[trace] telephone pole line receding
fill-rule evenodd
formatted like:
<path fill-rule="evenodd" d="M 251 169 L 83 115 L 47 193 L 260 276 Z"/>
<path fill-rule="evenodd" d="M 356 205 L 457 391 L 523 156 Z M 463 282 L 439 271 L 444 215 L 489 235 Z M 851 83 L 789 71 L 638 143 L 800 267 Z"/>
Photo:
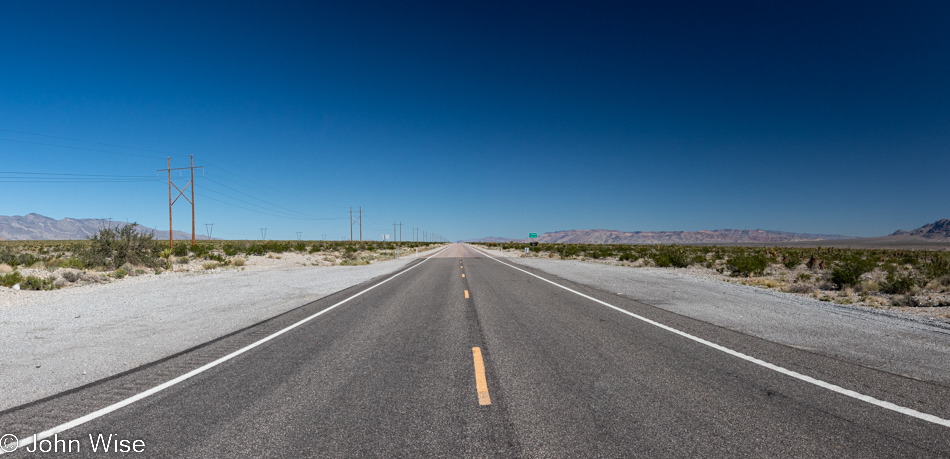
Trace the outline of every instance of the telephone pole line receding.
<path fill-rule="evenodd" d="M 213 229 L 213 224 L 215 223 L 205 223 L 209 241 L 211 238 L 212 233 Z"/>
<path fill-rule="evenodd" d="M 164 171 L 168 173 L 169 195 L 169 237 L 170 247 L 173 247 L 172 207 L 179 197 L 183 197 L 192 205 L 192 245 L 195 245 L 195 209 L 194 186 L 194 167 L 193 155 L 191 155 L 191 166 L 189 167 L 172 169 L 170 166 L 170 157 L 167 157 L 168 168 L 164 170 L 158 170 L 158 172 Z M 190 170 L 191 180 L 185 185 L 184 189 L 179 187 L 172 182 L 171 177 L 171 172 L 177 170 L 186 170 Z M 179 195 L 172 199 L 172 185 L 179 191 Z M 184 190 L 189 188 L 191 186 L 191 200 L 185 195 Z M 200 165 L 198 169 L 204 169 Z"/>
<path fill-rule="evenodd" d="M 266 234 L 267 228 L 260 228 L 262 235 L 262 240 L 266 240 Z"/>

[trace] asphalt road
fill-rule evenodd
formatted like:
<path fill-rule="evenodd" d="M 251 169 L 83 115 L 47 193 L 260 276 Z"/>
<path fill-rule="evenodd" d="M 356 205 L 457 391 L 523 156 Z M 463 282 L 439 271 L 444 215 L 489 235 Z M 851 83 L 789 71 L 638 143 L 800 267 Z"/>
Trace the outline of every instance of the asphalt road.
<path fill-rule="evenodd" d="M 34 446 L 73 450 L 63 457 L 102 456 L 91 448 L 89 434 L 137 441 L 147 457 L 435 457 L 731 457 L 735 456 L 828 457 L 950 457 L 950 427 L 906 414 L 907 409 L 950 420 L 950 389 L 765 341 L 524 268 L 509 266 L 462 245 L 454 245 L 430 259 L 412 264 L 392 279 L 380 278 L 312 303 L 291 312 L 136 371 L 0 414 L 0 433 L 40 432 L 120 401 L 229 354 L 306 318 L 313 318 L 272 339 L 163 390 L 68 429 Z M 906 412 L 887 409 L 786 374 L 652 324 L 540 279 L 523 270 L 684 333 L 829 384 L 897 405 Z"/>

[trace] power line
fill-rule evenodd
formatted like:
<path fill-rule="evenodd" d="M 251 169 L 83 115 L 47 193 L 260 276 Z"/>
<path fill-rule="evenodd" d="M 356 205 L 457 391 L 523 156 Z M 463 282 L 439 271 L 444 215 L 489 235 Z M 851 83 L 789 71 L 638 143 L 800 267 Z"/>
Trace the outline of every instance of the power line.
<path fill-rule="evenodd" d="M 141 148 L 124 146 L 120 145 L 98 142 L 79 139 L 35 133 L 5 129 L 0 129 L 0 132 L 6 132 L 22 134 L 42 137 L 81 142 L 120 148 L 157 153 L 164 155 L 169 155 L 170 153 L 160 151 Z"/>
<path fill-rule="evenodd" d="M 294 213 L 296 213 L 312 218 L 318 219 L 327 218 L 321 216 L 311 215 L 278 205 L 264 200 L 245 193 L 216 181 L 208 177 L 204 178 L 209 181 L 251 198 L 278 208 L 284 209 Z"/>
<path fill-rule="evenodd" d="M 0 138 L 0 141 L 5 141 L 30 144 L 36 145 L 49 146 L 87 151 L 106 153 L 119 155 L 145 158 L 152 159 L 158 159 L 154 156 L 149 156 L 130 153 L 126 153 L 81 147 L 45 143 L 4 138 Z"/>

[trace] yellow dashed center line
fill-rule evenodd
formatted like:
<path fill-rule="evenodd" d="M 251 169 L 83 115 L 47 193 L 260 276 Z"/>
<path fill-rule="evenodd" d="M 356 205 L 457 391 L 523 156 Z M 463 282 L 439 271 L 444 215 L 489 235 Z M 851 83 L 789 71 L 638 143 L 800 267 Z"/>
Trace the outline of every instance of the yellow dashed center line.
<path fill-rule="evenodd" d="M 472 350 L 474 362 L 477 392 L 480 405 L 490 405 L 491 401 L 488 390 L 482 355 L 479 347 L 473 347 Z"/>
<path fill-rule="evenodd" d="M 465 274 L 463 272 L 462 277 L 465 278 Z"/>
<path fill-rule="evenodd" d="M 469 298 L 469 294 L 468 290 L 465 290 L 464 293 L 465 298 L 467 299 Z"/>

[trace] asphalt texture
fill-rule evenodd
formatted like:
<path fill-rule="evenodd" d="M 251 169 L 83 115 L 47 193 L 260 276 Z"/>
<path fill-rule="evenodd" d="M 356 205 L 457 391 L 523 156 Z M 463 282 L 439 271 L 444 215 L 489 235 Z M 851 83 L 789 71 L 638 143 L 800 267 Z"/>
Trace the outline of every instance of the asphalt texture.
<path fill-rule="evenodd" d="M 146 457 L 903 457 L 950 457 L 950 428 L 884 409 L 778 373 L 628 316 L 494 260 L 464 245 L 455 245 L 429 259 L 411 264 L 400 275 L 365 292 L 389 275 L 332 295 L 247 329 L 132 372 L 0 414 L 0 434 L 42 431 L 133 395 L 240 348 L 363 291 L 361 295 L 257 347 L 156 394 L 58 434 L 60 448 L 73 447 L 64 457 L 102 457 L 90 447 L 89 434 L 141 441 Z M 522 267 L 557 283 L 684 332 L 820 380 L 945 419 L 950 418 L 950 388 L 771 342 Z M 480 347 L 491 404 L 479 404 L 472 347 Z M 21 449 L 10 457 L 30 455 Z"/>

